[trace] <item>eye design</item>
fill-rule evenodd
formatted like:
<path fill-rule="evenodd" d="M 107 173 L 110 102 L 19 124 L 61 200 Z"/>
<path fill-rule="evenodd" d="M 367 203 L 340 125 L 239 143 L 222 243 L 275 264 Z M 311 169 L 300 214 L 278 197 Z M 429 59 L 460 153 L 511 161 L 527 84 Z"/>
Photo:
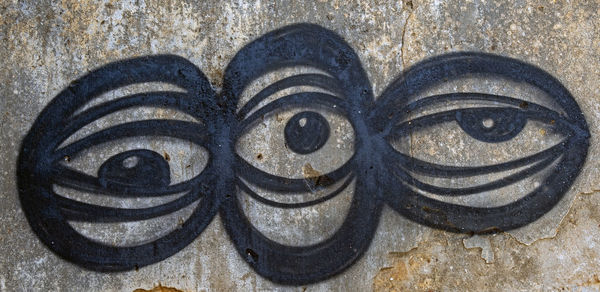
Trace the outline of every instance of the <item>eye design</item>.
<path fill-rule="evenodd" d="M 238 140 L 261 117 L 268 118 L 279 113 L 291 111 L 279 136 L 280 147 L 291 150 L 288 156 L 304 162 L 306 156 L 319 155 L 317 159 L 326 160 L 322 151 L 337 134 L 333 133 L 328 119 L 335 115 L 348 126 L 354 137 L 349 143 L 354 144 L 351 157 L 328 163 L 334 166 L 323 173 L 311 174 L 306 178 L 289 177 L 261 170 L 248 162 L 253 155 L 245 159 L 239 156 L 236 170 L 237 196 L 224 201 L 221 206 L 221 214 L 226 228 L 239 253 L 259 273 L 274 281 L 297 284 L 321 280 L 340 272 L 359 256 L 368 245 L 371 237 L 357 234 L 355 230 L 363 230 L 368 233 L 373 233 L 377 225 L 380 205 L 370 198 L 374 190 L 363 187 L 362 178 L 354 173 L 363 163 L 355 158 L 365 155 L 363 150 L 356 146 L 362 135 L 366 134 L 366 127 L 361 112 L 366 114 L 366 105 L 373 102 L 372 89 L 356 55 L 348 45 L 338 36 L 315 25 L 297 25 L 272 32 L 254 41 L 241 50 L 230 63 L 225 74 L 224 97 L 232 104 L 244 103 L 237 114 L 238 125 L 235 136 Z M 283 213 L 324 203 L 343 192 L 351 192 L 352 196 L 345 215 L 337 229 L 321 240 L 298 246 L 278 242 L 261 231 L 250 220 L 243 207 L 239 196 L 245 193 L 259 203 L 283 209 Z M 312 73 L 296 73 L 282 79 L 276 79 L 253 95 L 245 103 L 240 98 L 255 80 L 271 72 L 300 66 L 311 67 Z M 299 202 L 281 202 L 262 197 L 249 184 L 280 197 L 323 190 L 323 196 Z M 294 92 L 267 103 L 267 97 L 288 89 L 298 89 Z M 261 101 L 267 104 L 250 113 Z M 351 182 L 356 186 L 354 190 L 350 189 Z M 286 164 L 294 161 L 284 160 Z M 324 213 L 332 212 L 325 209 Z"/>
<path fill-rule="evenodd" d="M 339 35 L 316 25 L 296 24 L 273 31 L 252 42 L 239 51 L 226 68 L 222 93 L 216 94 L 200 70 L 183 58 L 166 55 L 137 58 L 108 64 L 76 80 L 44 109 L 23 141 L 18 163 L 18 182 L 21 205 L 34 232 L 56 254 L 83 267 L 100 271 L 121 271 L 156 263 L 178 252 L 199 236 L 218 212 L 239 255 L 260 275 L 278 283 L 300 285 L 320 281 L 341 273 L 366 251 L 376 230 L 384 203 L 412 221 L 453 232 L 493 232 L 521 227 L 538 219 L 557 204 L 576 178 L 586 158 L 590 135 L 583 115 L 572 95 L 560 82 L 541 69 L 513 59 L 481 53 L 453 53 L 422 61 L 401 75 L 376 99 L 356 53 Z M 116 224 L 154 220 L 168 221 L 163 218 L 180 218 L 178 226 L 156 225 L 152 235 L 132 243 L 111 244 L 94 237 L 76 224 Z M 314 218 L 341 216 L 327 224 L 283 224 L 280 218 L 309 210 Z M 103 96 L 112 92 L 122 92 L 124 87 L 156 82 L 168 85 L 168 89 L 146 90 L 106 101 Z M 172 112 L 142 119 L 138 115 L 145 106 Z M 156 145 L 168 142 L 181 152 L 169 155 Z M 292 229 L 302 236 L 288 242 L 279 234 Z M 112 116 L 135 108 L 121 119 Z M 106 127 L 106 120 L 120 123 Z"/>
<path fill-rule="evenodd" d="M 558 81 L 541 70 L 513 59 L 483 54 L 452 54 L 419 64 L 405 74 L 403 79 L 392 84 L 382 96 L 381 102 L 373 117 L 377 127 L 384 128 L 385 138 L 391 145 L 411 135 L 447 124 L 446 133 L 462 132 L 470 144 L 497 154 L 489 163 L 476 162 L 469 165 L 454 165 L 425 160 L 404 153 L 396 148 L 388 149 L 386 168 L 393 174 L 390 178 L 398 189 L 385 191 L 388 204 L 412 220 L 443 229 L 464 232 L 479 232 L 513 229 L 530 223 L 549 211 L 562 197 L 578 173 L 587 152 L 589 133 L 584 119 L 572 96 Z M 472 77 L 488 80 L 500 79 L 505 86 L 527 86 L 532 88 L 528 101 L 509 96 L 475 92 L 453 92 L 420 97 L 421 93 L 442 83 L 458 81 Z M 452 143 L 439 136 L 428 138 L 434 141 Z M 429 108 L 430 114 L 419 115 L 424 108 Z M 482 151 L 477 158 L 482 160 L 486 153 Z M 499 162 L 497 156 L 507 156 Z M 410 115 L 415 113 L 419 116 L 411 119 Z M 452 131 L 450 125 L 456 125 Z"/>
<path fill-rule="evenodd" d="M 287 123 L 285 127 L 285 135 L 286 145 L 293 151 L 300 154 L 306 154 L 311 153 L 321 148 L 326 143 L 330 133 L 330 128 L 328 122 L 321 114 L 310 111 L 304 111 L 293 116 Z"/>
<path fill-rule="evenodd" d="M 160 261 L 176 252 L 188 244 L 200 234 L 217 210 L 212 191 L 205 187 L 211 183 L 211 161 L 200 174 L 189 181 L 174 183 L 171 177 L 169 164 L 161 154 L 148 149 L 134 149 L 118 153 L 102 162 L 95 174 L 88 174 L 70 165 L 83 157 L 82 153 L 99 145 L 130 138 L 151 137 L 162 137 L 194 143 L 211 151 L 209 131 L 210 122 L 202 112 L 214 99 L 207 80 L 194 65 L 184 59 L 173 56 L 157 56 L 127 60 L 110 64 L 92 72 L 75 82 L 56 97 L 41 114 L 24 141 L 19 160 L 19 182 L 20 198 L 30 224 L 43 242 L 62 257 L 91 269 L 105 271 L 126 270 Z M 178 227 L 157 238 L 150 238 L 132 245 L 114 246 L 83 235 L 72 226 L 73 222 L 103 223 L 140 221 L 160 217 L 177 211 L 199 200 L 201 202 L 186 221 Z M 101 129 L 70 143 L 68 139 L 87 125 L 108 115 L 131 108 L 144 106 L 156 106 L 184 113 L 204 123 L 155 119 L 127 122 Z M 129 85 L 155 81 L 166 82 L 185 91 L 158 91 L 137 93 L 106 102 L 94 103 L 100 94 Z M 103 198 L 152 200 L 182 192 L 179 197 L 151 206 L 136 208 L 100 205 L 81 201 L 86 197 L 94 201 Z M 84 197 L 72 198 L 57 191 L 56 187 L 87 193 Z"/>
<path fill-rule="evenodd" d="M 161 155 L 153 151 L 141 149 L 136 150 L 132 150 L 121 153 L 112 157 L 103 164 L 98 171 L 98 180 L 101 186 L 107 188 L 114 184 L 121 185 L 127 185 L 133 187 L 147 187 L 160 188 L 170 185 L 170 178 L 169 165 Z"/>

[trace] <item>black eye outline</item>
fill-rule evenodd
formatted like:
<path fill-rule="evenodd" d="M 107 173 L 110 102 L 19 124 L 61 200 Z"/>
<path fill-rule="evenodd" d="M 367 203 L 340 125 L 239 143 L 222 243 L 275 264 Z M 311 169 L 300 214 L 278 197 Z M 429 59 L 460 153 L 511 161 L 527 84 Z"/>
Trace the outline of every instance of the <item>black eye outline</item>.
<path fill-rule="evenodd" d="M 579 173 L 587 154 L 590 134 L 583 114 L 567 89 L 556 79 L 541 69 L 514 59 L 482 53 L 454 53 L 431 58 L 416 64 L 391 84 L 375 103 L 369 81 L 355 52 L 341 37 L 329 30 L 313 24 L 295 24 L 268 33 L 244 47 L 226 69 L 222 94 L 216 95 L 200 70 L 184 58 L 168 55 L 137 58 L 111 63 L 80 78 L 56 96 L 38 117 L 23 141 L 18 159 L 17 174 L 20 202 L 31 227 L 43 243 L 60 256 L 85 268 L 101 271 L 128 270 L 158 262 L 182 249 L 200 234 L 218 211 L 228 233 L 238 252 L 258 274 L 274 282 L 296 285 L 318 282 L 340 273 L 352 265 L 367 249 L 376 231 L 383 206 L 387 204 L 406 218 L 425 225 L 455 232 L 496 232 L 526 225 L 548 212 L 563 196 Z M 93 215 L 93 208 L 84 208 L 72 213 L 65 212 L 52 189 L 57 162 L 63 153 L 56 152 L 56 148 L 79 127 L 69 123 L 78 109 L 99 94 L 122 86 L 144 82 L 165 82 L 186 89 L 189 104 L 179 99 L 172 105 L 204 122 L 203 134 L 192 134 L 181 124 L 185 138 L 197 139 L 209 153 L 210 159 L 195 187 L 203 196 L 202 202 L 181 228 L 149 243 L 131 247 L 114 247 L 96 243 L 84 237 L 69 226 L 65 216 L 110 222 L 111 216 L 120 221 L 136 220 L 144 216 L 100 212 L 100 219 Z M 404 131 L 396 125 L 408 97 L 432 85 L 473 73 L 502 77 L 529 84 L 542 90 L 555 99 L 565 113 L 557 119 L 569 136 L 558 146 L 534 157 L 546 159 L 559 152 L 566 154 L 552 175 L 546 178 L 550 184 L 516 202 L 496 208 L 476 208 L 445 203 L 416 193 L 403 185 L 402 176 L 394 175 L 393 162 L 399 162 L 424 172 L 444 176 L 453 171 L 466 175 L 494 170 L 503 167 L 461 169 L 423 163 L 410 157 L 403 157 L 389 144 L 390 133 Z M 343 98 L 343 113 L 352 125 L 355 136 L 354 155 L 345 165 L 327 175 L 329 179 L 347 178 L 341 189 L 354 180 L 354 195 L 346 220 L 331 238 L 313 245 L 297 247 L 279 244 L 265 237 L 248 222 L 237 199 L 239 190 L 246 190 L 241 179 L 245 178 L 265 189 L 283 192 L 308 190 L 305 182 L 270 175 L 252 167 L 235 153 L 235 142 L 252 121 L 245 116 L 272 92 L 298 85 L 309 85 L 324 88 Z M 302 74 L 281 80 L 264 89 L 236 113 L 238 98 L 249 83 L 269 71 L 296 65 L 315 67 L 329 74 Z M 282 204 L 255 196 L 262 203 L 281 208 L 297 208 L 323 202 L 329 196 L 302 204 Z M 499 142 L 518 132 L 521 121 L 513 128 L 499 129 L 506 136 L 496 140 L 484 135 L 477 136 L 482 141 Z M 176 131 L 178 126 L 153 127 L 150 120 L 145 126 L 149 134 Z M 104 133 L 126 136 L 133 130 L 125 128 Z M 288 105 L 274 102 L 265 109 L 278 110 Z M 142 189 L 121 189 L 122 194 L 140 194 Z M 106 108 L 127 106 L 117 101 L 105 104 Z M 88 142 L 92 145 L 103 138 L 101 134 Z M 78 176 L 72 183 L 81 185 L 84 177 Z M 506 164 L 527 163 L 531 158 Z M 489 95 L 506 101 L 511 98 Z M 481 133 L 482 129 L 466 129 Z"/>
<path fill-rule="evenodd" d="M 387 145 L 386 160 L 392 162 L 386 169 L 399 176 L 391 176 L 387 186 L 395 185 L 398 189 L 386 188 L 386 203 L 399 213 L 413 221 L 433 227 L 456 232 L 475 232 L 480 233 L 502 231 L 518 228 L 535 221 L 555 206 L 564 195 L 577 176 L 586 158 L 590 135 L 583 114 L 571 94 L 558 80 L 539 68 L 511 58 L 481 53 L 454 53 L 436 57 L 417 64 L 387 88 L 378 102 L 378 108 L 369 116 L 373 127 L 380 130 L 383 136 L 394 135 L 407 129 L 395 128 L 395 123 L 403 113 L 399 111 L 408 106 L 405 101 L 407 97 L 415 95 L 433 85 L 473 74 L 486 77 L 498 77 L 528 84 L 541 90 L 555 101 L 565 113 L 565 116 L 534 103 L 528 103 L 525 109 L 518 110 L 521 117 L 548 122 L 554 120 L 560 132 L 566 136 L 562 142 L 546 150 L 531 156 L 501 164 L 479 167 L 451 167 L 427 163 L 401 154 Z M 477 192 L 494 189 L 517 181 L 547 167 L 562 155 L 564 155 L 553 171 L 538 188 L 516 201 L 499 207 L 485 208 L 473 207 L 447 203 L 421 195 L 403 185 L 401 181 L 414 183 L 418 188 L 425 188 L 435 193 L 452 196 L 471 194 Z M 457 189 L 437 188 L 417 182 L 404 171 L 394 167 L 394 163 L 402 164 L 411 170 L 438 177 L 461 176 L 469 176 L 494 172 L 534 163 L 534 165 L 502 182 L 498 182 L 470 189 Z M 478 96 L 512 105 L 521 105 L 523 101 L 504 96 L 476 93 L 454 93 L 446 95 L 436 96 L 429 98 L 471 98 Z M 437 117 L 448 120 L 456 119 L 455 113 L 442 113 Z M 416 123 L 426 124 L 425 117 Z"/>
<path fill-rule="evenodd" d="M 262 199 L 240 181 L 240 177 L 264 189 L 283 192 L 311 191 L 304 179 L 291 179 L 271 175 L 255 168 L 238 156 L 236 164 L 237 186 L 263 203 L 280 208 L 295 208 L 313 205 L 328 199 L 347 187 L 352 180 L 356 181 L 354 194 L 350 208 L 343 223 L 329 239 L 310 246 L 289 246 L 278 243 L 261 234 L 247 219 L 236 196 L 232 196 L 221 204 L 221 215 L 226 229 L 238 252 L 259 274 L 276 282 L 291 284 L 314 282 L 327 278 L 344 270 L 366 250 L 378 223 L 381 206 L 380 201 L 372 199 L 373 186 L 361 182 L 363 178 L 350 173 L 361 168 L 367 153 L 361 146 L 368 137 L 368 128 L 364 119 L 374 100 L 370 84 L 357 55 L 343 39 L 336 34 L 317 25 L 298 24 L 270 32 L 249 44 L 239 51 L 226 69 L 223 95 L 231 108 L 235 108 L 239 98 L 250 82 L 271 71 L 286 67 L 307 66 L 321 70 L 329 74 L 302 74 L 286 78 L 271 85 L 253 97 L 232 119 L 241 121 L 232 136 L 238 138 L 257 117 L 289 105 L 288 99 L 301 106 L 306 106 L 313 102 L 323 103 L 327 107 L 336 105 L 335 110 L 343 114 L 351 124 L 355 133 L 355 154 L 344 165 L 326 175 L 328 179 L 326 186 L 345 178 L 343 185 L 328 196 L 302 204 L 284 204 Z M 343 98 L 318 92 L 305 92 L 281 98 L 266 105 L 244 119 L 245 115 L 272 92 L 298 85 L 309 85 L 323 88 Z"/>
<path fill-rule="evenodd" d="M 86 148 L 115 139 L 143 135 L 162 135 L 195 140 L 211 153 L 214 148 L 211 136 L 216 120 L 214 116 L 205 116 L 206 108 L 214 107 L 214 93 L 207 80 L 197 67 L 183 58 L 169 54 L 150 57 L 141 57 L 110 63 L 83 76 L 57 95 L 38 117 L 22 144 L 17 170 L 20 202 L 30 225 L 42 242 L 63 258 L 93 270 L 104 271 L 122 271 L 148 265 L 164 259 L 177 252 L 194 240 L 210 222 L 218 208 L 218 200 L 211 189 L 214 184 L 214 161 L 212 157 L 200 176 L 189 182 L 155 189 L 145 188 L 129 188 L 123 184 L 103 189 L 98 179 L 61 165 L 60 161 L 67 155 L 72 155 Z M 106 222 L 122 222 L 143 220 L 168 214 L 182 208 L 199 199 L 203 200 L 181 227 L 153 241 L 133 246 L 115 247 L 94 241 L 82 235 L 72 228 L 67 221 Z M 158 106 L 172 108 L 186 113 L 204 122 L 204 130 L 196 124 L 175 120 L 146 120 L 122 124 L 102 130 L 58 149 L 62 142 L 85 125 L 105 115 L 134 106 Z M 164 195 L 180 191 L 189 191 L 186 195 L 163 205 L 141 209 L 127 209 L 97 206 L 62 197 L 53 191 L 53 184 L 62 185 L 85 191 L 125 197 L 136 196 Z M 185 89 L 186 93 L 166 91 L 135 94 L 94 106 L 76 115 L 76 110 L 103 93 L 127 85 L 147 82 L 165 82 Z M 197 130 L 203 130 L 205 134 L 198 134 Z"/>
<path fill-rule="evenodd" d="M 420 108 L 446 102 L 467 101 L 493 102 L 504 106 L 493 106 L 472 107 L 443 111 L 413 119 L 394 126 L 390 124 L 386 130 L 388 139 L 398 136 L 405 135 L 405 132 L 415 129 L 424 128 L 440 123 L 452 121 L 457 122 L 464 132 L 473 138 L 483 142 L 496 143 L 508 141 L 518 135 L 528 121 L 538 121 L 550 124 L 559 123 L 552 126 L 563 132 L 569 132 L 569 124 L 564 121 L 559 113 L 544 106 L 512 97 L 474 92 L 466 92 L 462 93 L 451 93 L 431 96 L 412 102 L 399 110 L 400 114 L 396 115 L 394 121 Z M 486 128 L 483 122 L 488 119 L 493 123 Z"/>
<path fill-rule="evenodd" d="M 454 121 L 458 123 L 465 133 L 475 139 L 488 143 L 497 143 L 507 141 L 518 135 L 528 121 L 540 121 L 552 126 L 556 130 L 566 137 L 574 132 L 570 124 L 557 112 L 538 104 L 506 96 L 477 93 L 452 93 L 427 97 L 411 103 L 398 112 L 403 113 L 415 110 L 422 106 L 449 101 L 492 101 L 505 106 L 491 107 L 476 107 L 444 111 L 410 120 L 393 127 L 386 139 L 390 141 L 402 136 L 407 136 L 411 130 L 417 130 L 445 122 Z M 398 152 L 390 156 L 391 162 L 400 165 L 395 174 L 401 176 L 404 183 L 430 193 L 445 196 L 465 196 L 504 187 L 531 176 L 545 168 L 558 158 L 566 148 L 564 141 L 535 154 L 514 160 L 498 164 L 474 167 L 459 167 L 430 163 Z M 479 186 L 464 188 L 448 188 L 433 186 L 422 182 L 410 175 L 409 171 L 433 177 L 465 177 L 505 171 L 529 165 L 530 167 L 505 177 Z M 492 116 L 494 125 L 490 127 L 489 132 L 475 132 L 467 127 L 477 125 L 486 130 L 482 122 Z M 510 129 L 509 133 L 494 132 L 494 127 L 500 123 L 506 123 L 499 125 Z M 459 120 L 468 114 L 474 116 L 466 121 Z M 484 136 L 489 133 L 493 135 Z"/>
<path fill-rule="evenodd" d="M 267 173 L 253 166 L 240 156 L 236 154 L 238 164 L 237 169 L 239 177 L 259 186 L 263 189 L 287 193 L 310 192 L 318 188 L 330 186 L 345 178 L 346 182 L 344 185 L 350 184 L 351 180 L 348 176 L 350 174 L 353 162 L 351 158 L 341 166 L 335 170 L 311 179 L 312 180 L 288 178 Z M 341 98 L 326 93 L 316 92 L 301 92 L 282 97 L 268 104 L 249 115 L 238 124 L 235 136 L 236 141 L 256 124 L 261 121 L 265 115 L 273 115 L 290 109 L 290 108 L 307 106 L 313 108 L 320 106 L 331 112 L 335 112 L 347 117 L 347 102 Z M 276 202 L 262 198 L 248 188 L 245 183 L 238 179 L 237 181 L 240 186 L 249 192 L 252 197 L 268 205 L 288 208 L 293 207 L 299 208 L 317 204 L 325 199 L 323 198 L 304 203 L 294 204 L 280 204 Z M 326 196 L 327 200 L 331 198 L 341 191 L 341 189 Z M 258 95 L 252 98 L 249 102 L 253 102 L 255 98 L 261 96 L 260 92 Z"/>

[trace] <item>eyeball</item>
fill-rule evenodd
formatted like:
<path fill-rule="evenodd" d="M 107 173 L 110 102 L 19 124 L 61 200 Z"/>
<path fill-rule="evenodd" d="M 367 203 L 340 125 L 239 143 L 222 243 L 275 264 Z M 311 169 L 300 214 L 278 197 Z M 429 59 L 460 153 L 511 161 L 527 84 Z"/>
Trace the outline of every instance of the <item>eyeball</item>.
<path fill-rule="evenodd" d="M 293 151 L 300 154 L 308 154 L 316 151 L 322 147 L 327 141 L 330 135 L 330 129 L 328 121 L 319 113 L 312 111 L 304 111 L 294 115 L 286 124 L 284 132 L 284 135 L 287 147 Z"/>
<path fill-rule="evenodd" d="M 339 36 L 316 25 L 303 24 L 290 26 L 271 32 L 249 44 L 237 53 L 226 69 L 223 95 L 227 103 L 238 105 L 234 116 L 238 123 L 233 131 L 236 142 L 236 194 L 223 202 L 223 219 L 228 233 L 240 255 L 260 274 L 274 281 L 288 284 L 312 282 L 327 278 L 345 268 L 368 247 L 369 237 L 353 235 L 357 229 L 374 231 L 379 214 L 377 201 L 372 199 L 371 189 L 365 188 L 363 178 L 356 174 L 364 160 L 355 158 L 365 156 L 367 151 L 355 148 L 366 133 L 365 120 L 368 106 L 373 103 L 373 94 L 367 78 L 355 53 Z"/>
<path fill-rule="evenodd" d="M 555 79 L 540 69 L 510 58 L 476 53 L 443 55 L 416 65 L 384 92 L 373 117 L 373 126 L 379 129 L 390 147 L 385 155 L 392 185 L 397 188 L 388 187 L 386 193 L 387 203 L 400 213 L 413 220 L 439 228 L 463 232 L 479 232 L 491 230 L 509 230 L 532 222 L 550 210 L 562 197 L 577 175 L 587 153 L 589 132 L 581 111 L 570 93 Z"/>
<path fill-rule="evenodd" d="M 66 259 L 90 269 L 105 271 L 127 270 L 157 262 L 179 251 L 199 235 L 212 219 L 217 210 L 213 191 L 206 187 L 214 184 L 212 170 L 213 138 L 207 129 L 215 121 L 205 114 L 210 112 L 214 94 L 203 74 L 192 64 L 182 58 L 174 56 L 153 56 L 133 59 L 112 63 L 91 72 L 75 81 L 66 89 L 59 93 L 42 112 L 23 141 L 18 164 L 18 181 L 21 204 L 33 230 L 50 249 Z M 176 153 L 169 155 L 159 149 L 165 143 L 186 147 L 193 154 L 208 157 L 185 157 Z M 180 178 L 180 172 L 173 172 L 183 160 L 189 166 L 190 179 Z M 143 90 L 121 96 L 130 85 Z M 196 163 L 199 168 L 191 167 L 192 161 L 206 159 L 206 163 Z M 118 115 L 133 108 L 137 109 L 135 114 Z M 166 111 L 174 111 L 167 120 L 161 115 Z M 159 85 L 161 90 L 147 90 L 151 85 Z M 135 234 L 136 241 L 130 241 L 131 234 Z M 158 217 L 163 224 L 155 223 Z"/>

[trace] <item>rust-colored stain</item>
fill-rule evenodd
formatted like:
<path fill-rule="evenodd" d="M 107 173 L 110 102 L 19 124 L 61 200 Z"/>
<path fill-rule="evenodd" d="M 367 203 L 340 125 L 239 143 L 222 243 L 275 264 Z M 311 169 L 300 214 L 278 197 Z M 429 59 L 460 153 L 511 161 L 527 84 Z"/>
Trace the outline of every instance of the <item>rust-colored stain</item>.
<path fill-rule="evenodd" d="M 436 283 L 435 275 L 427 272 L 434 270 L 438 259 L 425 252 L 421 252 L 415 249 L 405 253 L 389 253 L 393 260 L 393 266 L 381 269 L 377 275 L 374 282 L 374 290 L 379 291 L 436 291 L 439 287 Z"/>
<path fill-rule="evenodd" d="M 159 44 L 158 51 L 183 55 L 199 64 L 215 87 L 222 87 L 223 69 L 236 51 L 228 47 L 239 48 L 261 31 L 280 26 L 289 19 L 280 16 L 292 11 L 300 11 L 303 1 L 287 5 L 271 3 L 260 9 L 239 9 L 232 3 L 206 5 L 200 8 L 173 0 L 146 1 L 143 9 L 122 9 L 126 4 L 110 1 L 67 0 L 45 5 L 11 5 L 9 0 L 2 4 L 0 22 L 5 54 L 8 58 L 7 70 L 0 72 L 4 80 L 14 82 L 2 88 L 10 95 L 13 89 L 31 90 L 37 96 L 50 96 L 59 89 L 55 86 L 64 79 L 64 71 L 80 71 L 125 57 L 155 53 L 150 48 L 153 40 Z M 576 98 L 586 103 L 586 114 L 595 114 L 593 92 L 597 87 L 598 41 L 598 1 L 581 1 L 579 6 L 569 2 L 528 0 L 514 7 L 512 3 L 491 3 L 494 12 L 488 14 L 486 6 L 480 3 L 474 6 L 470 2 L 432 4 L 440 1 L 406 1 L 401 11 L 394 10 L 394 6 L 372 5 L 367 1 L 332 1 L 319 4 L 305 21 L 321 23 L 325 17 L 325 25 L 345 34 L 362 49 L 370 41 L 376 44 L 375 48 L 364 51 L 365 67 L 376 84 L 382 84 L 398 71 L 430 55 L 429 49 L 435 52 L 478 48 L 523 58 L 561 76 Z M 523 245 L 504 233 L 490 239 L 496 262 L 487 265 L 478 248 L 465 249 L 461 235 L 437 232 L 432 235 L 426 234 L 417 248 L 407 252 L 390 253 L 387 266 L 378 271 L 373 284 L 374 291 L 556 290 L 591 287 L 600 289 L 597 235 L 600 231 L 600 194 L 595 162 L 590 159 L 587 175 L 582 175 L 581 183 L 586 186 L 562 224 L 556 237 L 540 240 L 530 245 Z M 215 252 L 206 259 L 216 271 L 194 270 L 195 275 L 211 275 L 210 290 L 241 290 L 246 281 L 235 281 L 233 272 L 214 263 L 222 263 L 223 252 Z M 61 283 L 43 276 L 24 278 L 17 273 L 7 279 L 6 286 L 37 283 L 41 289 Z M 11 233 L 10 226 L 22 226 L 22 221 L 9 221 L 2 228 L 2 246 L 11 246 L 22 238 Z M 342 284 L 359 289 L 366 283 L 358 283 L 347 275 L 332 280 L 331 285 Z M 133 291 L 182 291 L 159 284 L 155 287 Z M 13 117 L 8 118 L 8 110 L 2 121 L 19 118 L 14 114 L 17 102 L 6 102 Z M 304 178 L 317 177 L 321 174 L 307 164 Z M 17 122 L 7 134 L 18 136 L 22 128 Z M 477 14 L 476 22 L 462 21 L 461 15 Z M 333 21 L 318 11 L 335 12 Z M 15 251 L 8 254 L 8 261 L 24 253 Z M 526 30 L 509 31 L 511 22 Z M 61 264 L 56 267 L 56 274 L 68 272 Z M 38 84 L 32 80 L 48 80 L 39 84 L 39 90 L 27 84 Z M 277 114 L 277 122 L 286 123 L 286 116 Z M 256 274 L 248 274 L 256 290 Z M 403 26 L 401 31 L 390 30 L 394 25 Z M 271 289 L 271 284 L 263 283 L 263 289 Z M 172 266 L 169 273 L 182 267 Z M 5 206 L 13 208 L 9 199 Z M 415 142 L 411 141 L 411 156 Z M 6 216 L 11 219 L 23 216 Z M 31 263 L 25 257 L 23 263 Z"/>
<path fill-rule="evenodd" d="M 314 178 L 320 176 L 321 174 L 320 172 L 314 169 L 310 163 L 306 163 L 302 168 L 303 173 L 305 178 Z"/>
<path fill-rule="evenodd" d="M 136 289 L 132 292 L 183 292 L 183 290 L 180 290 L 176 288 L 163 286 L 159 283 L 158 285 L 153 288 L 149 290 L 143 289 L 142 288 Z"/>
<path fill-rule="evenodd" d="M 310 181 L 316 186 L 324 186 L 329 184 L 332 183 L 332 179 L 325 175 L 322 175 L 318 170 L 314 169 L 310 163 L 306 163 L 302 168 L 302 171 L 304 176 L 306 180 Z"/>
<path fill-rule="evenodd" d="M 580 268 L 576 269 L 572 267 L 586 267 L 594 256 L 594 238 L 580 235 L 588 232 L 595 234 L 600 227 L 600 206 L 597 194 L 593 192 L 578 195 L 571 209 L 561 224 L 554 238 L 537 241 L 529 245 L 520 243 L 506 232 L 486 237 L 490 243 L 490 249 L 495 259 L 493 263 L 488 263 L 482 256 L 481 249 L 465 248 L 462 240 L 470 236 L 438 231 L 434 231 L 423 239 L 417 247 L 407 252 L 389 252 L 387 266 L 380 269 L 374 278 L 372 287 L 374 291 L 464 291 L 551 290 L 572 289 L 580 287 L 600 288 L 600 275 L 592 268 Z M 588 220 L 576 220 L 584 217 Z M 535 255 L 546 254 L 541 257 Z M 546 271 L 558 271 L 552 273 Z"/>
<path fill-rule="evenodd" d="M 600 276 L 598 275 L 593 275 L 593 278 L 587 281 L 580 285 L 582 287 L 590 287 L 600 289 Z"/>

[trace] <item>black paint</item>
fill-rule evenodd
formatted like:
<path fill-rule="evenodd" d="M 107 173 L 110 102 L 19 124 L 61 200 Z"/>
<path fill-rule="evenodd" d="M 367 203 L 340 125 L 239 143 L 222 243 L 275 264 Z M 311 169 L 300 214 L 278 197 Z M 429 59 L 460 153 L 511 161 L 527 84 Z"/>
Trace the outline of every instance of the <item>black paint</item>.
<path fill-rule="evenodd" d="M 39 116 L 23 141 L 18 163 L 18 182 L 21 205 L 34 232 L 53 251 L 65 259 L 92 270 L 105 271 L 128 270 L 158 262 L 178 252 L 199 236 L 218 212 L 237 251 L 257 273 L 275 282 L 298 285 L 320 281 L 342 272 L 366 251 L 377 227 L 382 208 L 386 204 L 408 219 L 433 227 L 455 232 L 493 232 L 521 227 L 534 221 L 554 207 L 563 196 L 579 173 L 587 154 L 590 134 L 582 112 L 568 90 L 556 79 L 541 69 L 514 59 L 482 53 L 452 53 L 425 60 L 406 71 L 375 100 L 370 83 L 356 53 L 339 35 L 316 25 L 298 24 L 275 30 L 252 42 L 239 51 L 225 70 L 223 91 L 217 95 L 200 69 L 184 58 L 168 55 L 149 56 L 111 63 L 93 71 L 73 82 L 55 97 Z M 354 154 L 349 161 L 334 171 L 309 179 L 293 179 L 262 172 L 236 154 L 234 143 L 266 115 L 292 108 L 302 109 L 285 126 L 285 143 L 289 149 L 299 154 L 314 153 L 328 141 L 331 130 L 326 118 L 309 108 L 326 108 L 344 116 L 354 128 Z M 510 140 L 521 133 L 528 121 L 542 122 L 564 137 L 561 143 L 533 155 L 498 164 L 485 166 L 450 166 L 424 161 L 397 151 L 390 144 L 414 132 L 448 122 L 456 122 L 466 134 L 482 142 L 499 143 Z M 316 205 L 336 196 L 352 183 L 354 187 L 353 198 L 344 223 L 329 239 L 310 246 L 287 246 L 267 238 L 248 221 L 237 198 L 242 191 L 264 204 L 280 208 L 296 208 Z M 205 148 L 210 156 L 203 172 L 189 181 L 171 184 L 168 165 L 159 153 L 141 149 L 115 155 L 102 164 L 96 177 L 82 173 L 61 163 L 66 157 L 71 158 L 87 148 L 109 141 L 138 136 L 161 136 L 186 140 Z M 75 231 L 66 221 L 105 222 L 140 221 L 171 213 L 200 200 L 193 213 L 180 227 L 153 241 L 133 246 L 115 247 L 93 241 Z M 482 78 L 501 78 L 533 86 L 548 96 L 560 109 L 554 110 L 537 103 L 506 96 L 472 92 L 434 95 L 416 100 L 410 98 L 436 85 L 472 75 Z M 130 122 L 108 128 L 61 147 L 66 139 L 87 124 L 111 113 L 136 106 L 158 106 L 183 112 L 201 121 L 149 120 Z M 423 191 L 442 196 L 464 196 L 500 188 L 520 181 L 541 171 L 547 172 L 545 179 L 535 190 L 504 206 L 485 208 L 446 203 L 418 193 Z M 53 184 L 103 196 L 145 198 L 185 192 L 182 197 L 156 207 L 129 209 L 95 206 L 60 196 L 53 191 Z M 324 73 L 300 74 L 280 80 L 266 87 L 238 109 L 239 96 L 252 81 L 271 71 L 295 66 L 312 66 Z M 146 82 L 167 82 L 186 91 L 163 91 L 139 93 L 96 105 L 79 112 L 84 105 L 103 93 L 128 85 Z M 418 180 L 413 174 L 445 178 L 461 178 L 516 169 L 523 169 L 502 179 L 471 187 L 459 188 L 434 186 Z M 313 191 L 340 184 L 326 196 L 300 203 L 280 203 L 255 194 L 246 182 L 268 191 L 288 194 Z M 411 119 L 410 114 L 425 106 L 434 107 L 445 102 L 481 102 L 495 106 L 453 109 Z M 304 92 L 287 95 L 253 111 L 267 97 L 282 90 L 301 85 L 319 88 L 326 92 Z"/>
<path fill-rule="evenodd" d="M 101 165 L 98 171 L 98 179 L 101 186 L 105 188 L 110 188 L 116 185 L 127 185 L 133 187 L 167 187 L 170 183 L 170 176 L 169 165 L 161 155 L 153 151 L 141 149 L 124 152 L 114 156 Z"/>
<path fill-rule="evenodd" d="M 462 129 L 472 137 L 483 142 L 494 143 L 502 142 L 510 140 L 519 134 L 527 123 L 527 119 L 520 109 L 510 108 L 500 108 L 495 107 L 489 108 L 466 109 L 456 112 L 455 116 L 456 120 Z"/>
<path fill-rule="evenodd" d="M 326 144 L 328 137 L 329 139 L 330 130 L 328 122 L 323 116 L 318 113 L 309 111 L 305 111 L 294 115 L 286 124 L 284 132 L 287 146 L 293 151 L 300 154 L 308 154 L 316 151 Z"/>

